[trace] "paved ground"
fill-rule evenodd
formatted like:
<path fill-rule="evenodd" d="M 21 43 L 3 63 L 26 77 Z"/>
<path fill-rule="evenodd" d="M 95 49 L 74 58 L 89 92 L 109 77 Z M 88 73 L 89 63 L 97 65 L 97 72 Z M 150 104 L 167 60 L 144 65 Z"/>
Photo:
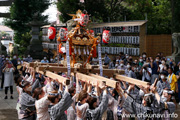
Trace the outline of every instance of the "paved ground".
<path fill-rule="evenodd" d="M 17 114 L 16 107 L 18 96 L 18 94 L 16 90 L 16 88 L 14 85 L 14 93 L 13 95 L 14 99 L 10 99 L 10 92 L 9 90 L 8 99 L 5 100 L 4 97 L 5 96 L 4 89 L 1 91 L 0 92 L 0 120 L 18 120 Z M 178 118 L 174 119 L 175 120 L 180 120 L 180 107 L 178 104 L 178 109 L 176 111 L 177 115 L 178 113 Z M 1 83 L 1 79 L 0 81 Z"/>
<path fill-rule="evenodd" d="M 16 90 L 16 88 L 14 85 L 14 93 L 13 95 L 14 99 L 10 99 L 10 89 L 8 92 L 8 99 L 5 100 L 4 97 L 5 96 L 4 89 L 1 91 L 0 92 L 0 120 L 18 120 L 16 109 L 17 100 L 18 98 L 18 94 Z M 1 83 L 1 79 L 0 81 Z"/>

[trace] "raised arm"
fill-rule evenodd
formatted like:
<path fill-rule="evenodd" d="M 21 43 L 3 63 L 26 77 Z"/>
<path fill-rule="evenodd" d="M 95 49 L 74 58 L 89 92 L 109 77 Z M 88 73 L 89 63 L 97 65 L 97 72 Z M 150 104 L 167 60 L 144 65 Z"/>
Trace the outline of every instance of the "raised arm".
<path fill-rule="evenodd" d="M 65 91 L 63 96 L 59 103 L 58 103 L 51 108 L 51 113 L 50 113 L 52 117 L 57 118 L 58 118 L 64 114 L 64 111 L 68 109 L 71 105 L 71 104 L 73 101 L 68 91 L 68 86 L 66 85 Z"/>
<path fill-rule="evenodd" d="M 95 109 L 95 113 L 99 113 L 101 115 L 107 110 L 108 104 L 108 97 L 107 90 L 106 88 L 103 92 L 103 95 L 102 100 L 99 106 Z"/>

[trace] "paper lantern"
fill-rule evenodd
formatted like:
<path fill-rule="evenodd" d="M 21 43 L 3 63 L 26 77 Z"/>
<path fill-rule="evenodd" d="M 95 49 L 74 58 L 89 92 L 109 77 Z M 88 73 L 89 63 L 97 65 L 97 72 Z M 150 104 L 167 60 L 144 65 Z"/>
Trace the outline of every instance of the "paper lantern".
<path fill-rule="evenodd" d="M 59 34 L 61 41 L 66 41 L 68 38 L 68 29 L 66 28 L 62 28 L 59 30 Z"/>
<path fill-rule="evenodd" d="M 48 38 L 51 40 L 55 38 L 56 33 L 56 29 L 53 27 L 49 27 L 48 30 Z"/>
<path fill-rule="evenodd" d="M 109 43 L 110 33 L 110 31 L 108 30 L 104 30 L 103 33 L 102 39 L 104 43 Z"/>
<path fill-rule="evenodd" d="M 81 26 L 86 26 L 88 24 L 89 20 L 89 15 L 87 14 L 81 14 L 79 23 L 80 23 Z"/>

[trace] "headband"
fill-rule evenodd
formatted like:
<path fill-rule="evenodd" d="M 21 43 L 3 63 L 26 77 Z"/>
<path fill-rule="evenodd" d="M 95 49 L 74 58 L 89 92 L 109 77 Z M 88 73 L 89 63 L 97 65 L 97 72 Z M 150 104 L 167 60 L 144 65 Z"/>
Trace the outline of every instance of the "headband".
<path fill-rule="evenodd" d="M 152 95 L 152 93 L 149 93 L 144 95 L 145 97 L 148 96 Z"/>
<path fill-rule="evenodd" d="M 54 96 L 58 96 L 60 94 L 58 93 L 47 93 L 50 95 Z"/>
<path fill-rule="evenodd" d="M 88 93 L 90 97 L 91 96 L 93 98 L 99 98 L 97 96 L 91 93 Z"/>
<path fill-rule="evenodd" d="M 24 86 L 24 80 L 22 78 L 21 85 Z"/>
<path fill-rule="evenodd" d="M 168 91 L 166 90 L 164 90 L 162 91 L 168 93 Z"/>

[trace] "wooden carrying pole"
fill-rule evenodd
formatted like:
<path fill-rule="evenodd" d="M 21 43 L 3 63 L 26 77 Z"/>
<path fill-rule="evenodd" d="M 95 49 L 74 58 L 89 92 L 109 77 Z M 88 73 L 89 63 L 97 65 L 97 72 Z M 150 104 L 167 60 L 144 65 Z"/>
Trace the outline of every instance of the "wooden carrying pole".
<path fill-rule="evenodd" d="M 124 74 L 124 70 L 110 69 L 103 69 L 103 75 L 110 77 L 113 77 L 115 73 Z M 99 68 L 95 68 L 91 70 L 90 69 L 90 73 L 92 73 L 96 74 L 96 73 L 100 74 L 100 69 Z"/>
<path fill-rule="evenodd" d="M 28 67 L 30 67 L 30 64 L 27 62 L 23 62 L 23 66 Z"/>
<path fill-rule="evenodd" d="M 33 62 L 29 63 L 30 67 L 43 66 L 58 66 L 58 63 L 46 63 L 36 62 Z M 59 66 L 64 66 L 61 64 L 59 64 Z"/>
<path fill-rule="evenodd" d="M 93 85 L 97 83 L 95 82 L 104 82 L 105 81 L 107 86 L 114 88 L 116 88 L 116 82 L 117 84 L 116 80 L 114 83 L 112 79 L 111 81 L 113 82 L 110 82 L 110 79 L 105 79 L 97 78 L 93 76 L 94 77 L 87 75 L 77 72 L 76 75 L 78 78 L 79 79 L 85 82 L 90 81 L 90 83 Z"/>
<path fill-rule="evenodd" d="M 67 67 L 63 67 L 53 66 L 48 66 L 48 70 L 50 71 L 59 72 L 67 72 Z M 39 71 L 43 71 L 47 66 L 38 66 L 39 70 Z M 74 68 L 71 68 L 71 71 L 74 72 Z"/>
<path fill-rule="evenodd" d="M 106 78 L 98 75 L 92 74 L 88 74 L 93 77 L 94 77 L 103 81 L 106 81 L 106 85 L 108 85 L 110 87 L 115 88 L 117 83 L 117 81 Z"/>
<path fill-rule="evenodd" d="M 36 72 L 41 73 L 39 74 L 43 74 L 48 77 L 52 79 L 56 79 L 61 83 L 65 83 L 63 82 L 69 79 L 64 77 L 63 77 L 59 75 L 48 70 L 44 70 L 44 71 L 39 70 L 39 68 L 36 68 Z"/>
<path fill-rule="evenodd" d="M 136 85 L 140 85 L 144 87 L 146 87 L 148 84 L 148 82 L 146 82 L 132 78 L 120 75 L 117 75 L 116 73 L 115 78 L 115 79 L 126 82 Z"/>
<path fill-rule="evenodd" d="M 61 76 L 47 70 L 43 69 L 44 70 L 39 70 L 39 66 L 38 68 L 37 66 L 36 71 L 37 72 L 41 74 L 43 74 L 48 77 L 53 79 L 57 79 L 59 82 L 64 83 L 64 81 L 69 80 L 66 78 Z M 26 62 L 25 62 L 22 64 L 26 66 L 24 67 L 30 67 L 30 64 Z M 33 67 L 34 67 L 34 66 L 33 65 Z M 46 66 L 46 68 L 47 68 L 47 67 Z M 48 68 L 49 70 L 49 67 Z"/>
<path fill-rule="evenodd" d="M 57 74 L 53 73 L 49 71 L 45 71 L 45 73 L 41 71 L 36 71 L 42 74 L 44 73 L 44 75 L 48 77 L 53 79 L 57 79 L 60 83 L 64 83 L 67 79 L 68 81 L 68 79 Z"/>
<path fill-rule="evenodd" d="M 77 72 L 75 71 L 86 74 L 87 73 L 91 73 L 96 74 L 96 73 L 100 74 L 100 69 L 96 68 L 92 69 L 81 68 L 77 68 L 71 67 L 71 72 Z M 105 76 L 112 77 L 114 76 L 114 74 L 119 72 L 121 74 L 125 73 L 123 72 L 125 71 L 119 71 L 115 69 L 103 69 L 103 73 Z M 50 71 L 63 72 L 67 72 L 67 67 L 63 67 L 59 66 L 60 67 L 56 66 L 48 66 L 48 70 Z M 44 70 L 47 66 L 38 66 L 40 71 Z"/>

